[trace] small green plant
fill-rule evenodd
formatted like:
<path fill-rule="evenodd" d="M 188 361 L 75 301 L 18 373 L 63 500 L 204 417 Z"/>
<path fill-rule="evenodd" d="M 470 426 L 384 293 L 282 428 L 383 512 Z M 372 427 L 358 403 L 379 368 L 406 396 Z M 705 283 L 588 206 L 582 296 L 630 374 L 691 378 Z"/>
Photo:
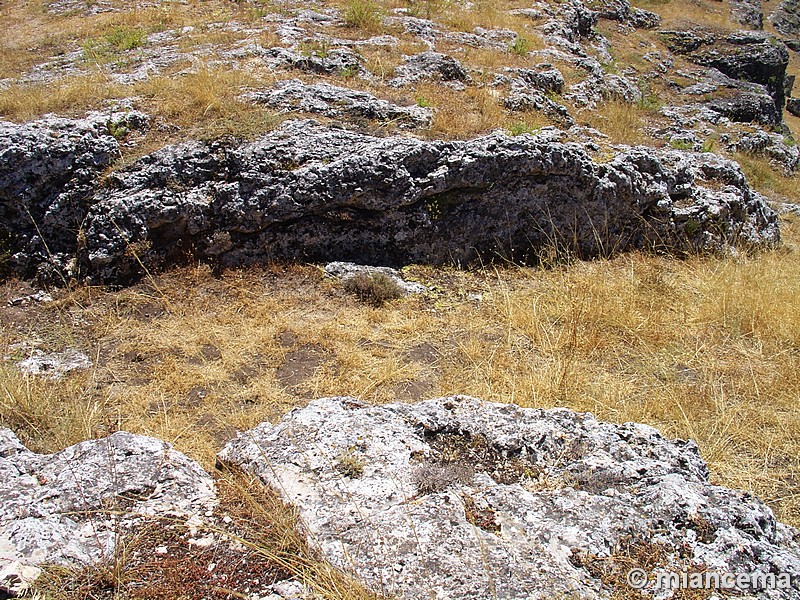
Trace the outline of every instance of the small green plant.
<path fill-rule="evenodd" d="M 328 57 L 330 50 L 330 46 L 328 42 L 324 40 L 312 43 L 305 43 L 301 44 L 299 49 L 301 54 L 305 56 L 312 56 L 323 59 Z"/>
<path fill-rule="evenodd" d="M 349 65 L 341 69 L 340 74 L 344 79 L 350 79 L 354 77 L 358 74 L 359 70 L 358 66 L 354 65 Z"/>
<path fill-rule="evenodd" d="M 715 144 L 715 140 L 712 138 L 707 138 L 703 143 L 701 149 L 702 152 L 713 152 L 714 150 Z"/>
<path fill-rule="evenodd" d="M 343 16 L 346 26 L 353 28 L 371 31 L 378 29 L 381 23 L 382 17 L 380 8 L 376 3 L 371 0 L 349 0 L 344 11 Z"/>
<path fill-rule="evenodd" d="M 649 83 L 647 83 L 640 86 L 641 95 L 637 101 L 637 105 L 639 109 L 647 111 L 657 111 L 664 105 L 658 95 L 653 90 Z"/>
<path fill-rule="evenodd" d="M 353 479 L 359 478 L 363 475 L 365 463 L 362 458 L 357 455 L 353 447 L 341 452 L 335 459 L 335 467 L 338 472 L 347 477 Z"/>
<path fill-rule="evenodd" d="M 136 28 L 124 27 L 116 27 L 104 37 L 104 41 L 114 50 L 119 51 L 128 51 L 142 46 L 146 40 L 147 34 L 144 30 Z"/>
<path fill-rule="evenodd" d="M 523 122 L 518 122 L 510 125 L 508 130 L 512 136 L 516 136 L 524 134 L 530 134 L 538 132 L 539 128 L 531 126 L 527 123 Z"/>
<path fill-rule="evenodd" d="M 349 293 L 356 295 L 358 298 L 375 306 L 380 306 L 390 300 L 397 299 L 403 296 L 403 291 L 400 287 L 391 277 L 379 272 L 363 272 L 355 275 L 344 280 L 343 285 L 344 289 Z"/>
<path fill-rule="evenodd" d="M 691 141 L 678 139 L 674 139 L 669 142 L 671 147 L 677 150 L 681 150 L 688 151 L 693 149 L 695 147 Z"/>
<path fill-rule="evenodd" d="M 509 45 L 509 50 L 510 52 L 519 56 L 526 56 L 531 48 L 530 42 L 527 38 L 520 36 L 515 38 L 513 43 Z"/>
<path fill-rule="evenodd" d="M 416 101 L 417 106 L 424 108 L 430 108 L 432 105 L 431 101 L 426 98 L 422 96 L 417 96 Z"/>
<path fill-rule="evenodd" d="M 123 123 L 115 123 L 109 120 L 106 125 L 108 130 L 109 134 L 117 140 L 120 141 L 126 137 L 130 132 L 129 128 Z"/>
<path fill-rule="evenodd" d="M 696 236 L 700 232 L 701 228 L 700 223 L 693 219 L 691 219 L 686 222 L 685 227 L 685 231 L 688 237 L 692 238 Z"/>

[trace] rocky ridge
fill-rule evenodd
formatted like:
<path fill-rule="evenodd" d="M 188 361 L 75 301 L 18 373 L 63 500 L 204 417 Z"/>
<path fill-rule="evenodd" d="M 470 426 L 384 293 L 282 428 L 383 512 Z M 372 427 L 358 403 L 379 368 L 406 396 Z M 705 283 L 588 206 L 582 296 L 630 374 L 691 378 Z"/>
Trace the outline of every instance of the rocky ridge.
<path fill-rule="evenodd" d="M 380 138 L 306 121 L 290 121 L 254 142 L 187 142 L 162 149 L 100 179 L 118 143 L 102 122 L 49 119 L 0 129 L 0 155 L 10 158 L 0 166 L 1 224 L 17 233 L 11 259 L 15 272 L 57 283 L 77 278 L 97 283 L 127 283 L 142 275 L 144 269 L 162 268 L 190 257 L 226 267 L 273 259 L 324 261 L 345 260 L 369 264 L 448 263 L 463 264 L 500 257 L 528 263 L 546 245 L 586 257 L 632 248 L 659 249 L 674 252 L 735 246 L 773 246 L 779 239 L 776 215 L 748 185 L 738 165 L 714 155 L 620 147 L 611 158 L 601 162 L 591 156 L 597 145 L 566 142 L 561 131 L 551 127 L 536 135 L 509 136 L 500 132 L 465 142 L 427 142 L 409 137 Z M 59 145 L 36 143 L 53 138 Z"/>

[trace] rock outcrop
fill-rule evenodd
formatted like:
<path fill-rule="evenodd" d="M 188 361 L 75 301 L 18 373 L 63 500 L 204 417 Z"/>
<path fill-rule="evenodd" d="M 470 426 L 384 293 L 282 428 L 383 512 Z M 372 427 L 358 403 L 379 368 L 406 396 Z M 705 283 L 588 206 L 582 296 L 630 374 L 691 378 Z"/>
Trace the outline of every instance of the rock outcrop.
<path fill-rule="evenodd" d="M 429 109 L 417 106 L 399 106 L 388 101 L 377 98 L 371 94 L 325 83 L 306 84 L 299 80 L 287 80 L 276 83 L 271 89 L 249 92 L 243 96 L 249 100 L 288 112 L 302 112 L 322 115 L 334 118 L 346 118 L 352 121 L 365 120 L 385 123 L 394 122 L 401 126 L 422 127 L 430 125 L 432 113 Z"/>
<path fill-rule="evenodd" d="M 758 598 L 800 598 L 800 532 L 777 522 L 769 508 L 749 494 L 709 484 L 707 468 L 693 442 L 665 439 L 652 427 L 630 423 L 614 426 L 565 409 L 533 410 L 457 396 L 417 403 L 370 406 L 352 398 L 325 398 L 289 414 L 277 425 L 264 423 L 233 440 L 220 452 L 219 461 L 249 470 L 298 507 L 309 538 L 336 567 L 353 572 L 373 587 L 408 599 L 449 598 L 547 599 L 560 594 L 588 599 L 609 599 L 614 591 L 630 593 L 624 574 L 633 567 L 677 572 L 786 573 L 792 578 L 787 588 L 758 591 Z M 618 560 L 622 580 L 609 578 Z M 636 556 L 648 556 L 649 564 L 636 563 Z"/>
<path fill-rule="evenodd" d="M 430 142 L 408 137 L 380 138 L 303 121 L 290 121 L 254 142 L 188 142 L 164 148 L 98 180 L 97 176 L 117 147 L 115 138 L 82 122 L 44 120 L 18 126 L 3 124 L 0 153 L 11 158 L 0 169 L 0 192 L 3 196 L 0 228 L 13 232 L 11 266 L 17 273 L 58 282 L 74 277 L 98 283 L 127 283 L 142 275 L 144 267 L 157 269 L 190 257 L 226 267 L 273 259 L 325 261 L 340 260 L 395 266 L 414 262 L 467 264 L 499 257 L 524 262 L 535 261 L 541 248 L 549 245 L 585 258 L 636 247 L 674 252 L 734 245 L 771 246 L 779 240 L 777 217 L 748 185 L 737 164 L 713 155 L 623 147 L 612 157 L 596 163 L 582 144 L 561 142 L 565 134 L 553 128 L 513 138 L 499 132 L 470 141 Z M 49 138 L 57 136 L 58 160 L 52 160 Z"/>
<path fill-rule="evenodd" d="M 217 501 L 213 481 L 195 462 L 160 440 L 123 432 L 114 433 L 107 438 L 83 442 L 52 455 L 31 453 L 8 429 L 0 429 L 0 584 L 0 594 L 19 592 L 38 572 L 38 566 L 44 563 L 57 563 L 74 566 L 99 563 L 113 556 L 116 540 L 142 517 L 169 517 L 185 520 L 212 510 Z"/>
<path fill-rule="evenodd" d="M 738 31 L 721 37 L 704 29 L 691 31 L 662 31 L 662 35 L 669 49 L 673 52 L 684 55 L 696 64 L 717 69 L 734 80 L 741 80 L 763 85 L 775 102 L 776 118 L 780 120 L 785 100 L 784 82 L 788 63 L 788 50 L 784 44 L 769 34 L 758 31 Z"/>

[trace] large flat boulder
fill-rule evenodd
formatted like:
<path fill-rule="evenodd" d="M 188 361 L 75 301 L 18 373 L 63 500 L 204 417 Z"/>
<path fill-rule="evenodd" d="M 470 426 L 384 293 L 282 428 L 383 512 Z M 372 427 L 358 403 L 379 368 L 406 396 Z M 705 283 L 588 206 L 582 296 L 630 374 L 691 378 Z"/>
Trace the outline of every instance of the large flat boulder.
<path fill-rule="evenodd" d="M 450 598 L 534 599 L 559 597 L 610 598 L 615 590 L 614 567 L 622 570 L 622 584 L 627 570 L 751 573 L 784 573 L 794 578 L 784 588 L 758 591 L 758 598 L 800 598 L 800 532 L 777 522 L 770 509 L 750 494 L 709 484 L 707 468 L 693 441 L 665 440 L 653 427 L 637 424 L 612 425 L 566 409 L 534 410 L 458 396 L 410 404 L 368 405 L 352 398 L 326 398 L 289 413 L 277 426 L 265 422 L 230 442 L 219 455 L 220 462 L 249 470 L 297 506 L 309 540 L 337 567 L 354 573 L 375 588 L 409 599 Z M 629 597 L 634 590 L 615 588 Z"/>

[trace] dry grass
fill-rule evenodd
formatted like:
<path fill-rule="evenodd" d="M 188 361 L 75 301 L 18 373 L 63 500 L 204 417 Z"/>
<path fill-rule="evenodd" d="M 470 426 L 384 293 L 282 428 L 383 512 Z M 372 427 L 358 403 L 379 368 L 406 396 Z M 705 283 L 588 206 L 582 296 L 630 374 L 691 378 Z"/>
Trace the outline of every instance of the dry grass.
<path fill-rule="evenodd" d="M 623 144 L 640 144 L 650 140 L 644 131 L 645 117 L 653 112 L 640 108 L 637 104 L 615 99 L 611 99 L 599 105 L 596 110 L 584 111 L 579 117 L 592 127 L 596 128 L 610 137 L 613 142 Z"/>
<path fill-rule="evenodd" d="M 417 267 L 409 273 L 438 290 L 427 295 L 396 301 L 379 308 L 363 305 L 313 268 L 295 267 L 229 272 L 214 280 L 205 268 L 181 270 L 160 277 L 157 288 L 146 284 L 117 293 L 81 289 L 19 322 L 16 333 L 5 333 L 4 345 L 35 335 L 49 341 L 56 323 L 60 336 L 100 359 L 95 372 L 58 381 L 30 383 L 6 368 L 4 388 L 18 391 L 31 384 L 48 393 L 6 393 L 1 419 L 42 450 L 56 448 L 103 430 L 123 429 L 159 436 L 210 467 L 220 444 L 236 430 L 274 419 L 311 398 L 332 395 L 355 395 L 372 402 L 411 400 L 456 392 L 526 406 L 563 406 L 590 411 L 607 420 L 645 422 L 658 427 L 668 436 L 696 439 L 717 483 L 750 490 L 768 501 L 784 521 L 800 525 L 798 482 L 800 439 L 800 311 L 795 300 L 800 294 L 800 222 L 786 225 L 786 246 L 782 251 L 754 256 L 676 260 L 637 254 L 549 269 L 510 268 L 470 273 Z M 480 303 L 466 297 L 470 292 L 484 294 Z"/>
<path fill-rule="evenodd" d="M 219 504 L 198 531 L 199 536 L 213 536 L 219 541 L 212 549 L 190 543 L 187 526 L 178 518 L 146 518 L 118 541 L 116 555 L 106 563 L 78 570 L 55 566 L 48 568 L 35 584 L 35 597 L 59 600 L 111 599 L 116 600 L 230 600 L 255 597 L 245 591 L 265 589 L 274 582 L 292 579 L 303 584 L 317 597 L 335 600 L 379 600 L 377 596 L 335 570 L 310 548 L 297 529 L 297 509 L 285 504 L 274 491 L 265 488 L 254 478 L 242 472 L 227 470 L 215 473 Z"/>
<path fill-rule="evenodd" d="M 64 115 L 74 115 L 83 114 L 86 110 L 101 107 L 106 100 L 125 96 L 124 87 L 113 83 L 102 71 L 96 70 L 88 75 L 67 78 L 48 84 L 21 85 L 16 84 L 0 91 L 0 116 L 17 121 L 29 120 L 47 113 L 56 113 Z"/>
<path fill-rule="evenodd" d="M 764 192 L 788 198 L 796 198 L 798 193 L 798 185 L 800 181 L 800 175 L 788 176 L 781 173 L 776 167 L 771 165 L 767 158 L 744 153 L 735 153 L 731 157 L 739 163 L 751 185 Z"/>
<path fill-rule="evenodd" d="M 635 0 L 632 4 L 636 6 L 659 14 L 662 18 L 662 27 L 669 29 L 687 29 L 701 24 L 705 26 L 725 30 L 733 30 L 741 27 L 730 18 L 730 7 L 728 3 L 722 3 L 711 0 Z"/>

